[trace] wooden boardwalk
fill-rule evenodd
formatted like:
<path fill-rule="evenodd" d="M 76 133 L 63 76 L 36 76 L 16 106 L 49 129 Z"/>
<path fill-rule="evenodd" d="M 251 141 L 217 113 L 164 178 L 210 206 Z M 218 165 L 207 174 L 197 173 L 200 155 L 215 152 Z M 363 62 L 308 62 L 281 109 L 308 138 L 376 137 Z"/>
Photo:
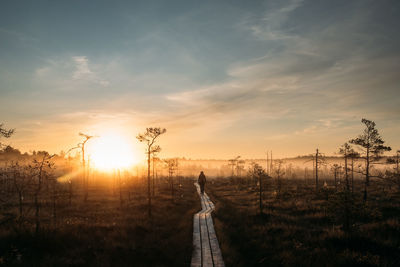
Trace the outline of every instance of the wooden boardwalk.
<path fill-rule="evenodd" d="M 200 187 L 197 182 L 195 184 L 196 188 L 201 200 L 201 204 L 202 210 L 194 215 L 193 228 L 193 251 L 191 263 L 191 267 L 206 267 L 211 266 L 218 267 L 225 266 L 224 263 L 214 228 L 213 222 L 211 214 L 214 208 L 214 205 L 211 201 L 206 193 L 202 194 L 200 192 Z"/>

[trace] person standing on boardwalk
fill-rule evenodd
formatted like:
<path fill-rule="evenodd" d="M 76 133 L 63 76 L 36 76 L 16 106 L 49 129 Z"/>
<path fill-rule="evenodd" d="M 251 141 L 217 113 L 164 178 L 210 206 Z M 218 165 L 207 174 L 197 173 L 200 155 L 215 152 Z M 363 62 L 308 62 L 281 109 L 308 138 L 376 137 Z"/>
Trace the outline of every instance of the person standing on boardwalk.
<path fill-rule="evenodd" d="M 200 184 L 201 193 L 204 194 L 204 189 L 206 181 L 206 178 L 203 171 L 201 171 L 198 179 L 199 186 Z"/>

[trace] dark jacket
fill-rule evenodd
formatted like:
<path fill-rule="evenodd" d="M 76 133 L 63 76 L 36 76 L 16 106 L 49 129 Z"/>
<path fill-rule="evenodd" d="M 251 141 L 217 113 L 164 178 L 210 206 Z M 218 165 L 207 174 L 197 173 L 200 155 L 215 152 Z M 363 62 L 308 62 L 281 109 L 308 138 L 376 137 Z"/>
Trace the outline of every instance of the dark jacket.
<path fill-rule="evenodd" d="M 198 179 L 198 183 L 201 184 L 205 184 L 206 182 L 206 178 L 203 172 L 201 172 Z"/>

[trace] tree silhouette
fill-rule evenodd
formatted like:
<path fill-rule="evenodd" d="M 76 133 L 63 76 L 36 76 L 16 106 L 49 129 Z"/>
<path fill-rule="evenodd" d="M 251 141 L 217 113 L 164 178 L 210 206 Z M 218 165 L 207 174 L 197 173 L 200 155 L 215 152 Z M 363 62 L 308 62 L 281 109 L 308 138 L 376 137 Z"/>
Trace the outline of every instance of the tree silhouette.
<path fill-rule="evenodd" d="M 38 160 L 34 158 L 32 169 L 32 173 L 34 173 L 32 183 L 34 187 L 34 195 L 35 217 L 35 231 L 37 235 L 40 229 L 40 210 L 41 206 L 40 201 L 40 196 L 43 187 L 43 183 L 47 181 L 44 180 L 49 178 L 50 172 L 53 168 L 54 164 L 50 160 L 56 155 L 49 155 L 46 151 L 40 154 L 41 158 Z"/>
<path fill-rule="evenodd" d="M 335 163 L 335 165 L 334 163 L 331 167 L 331 169 L 334 175 L 335 190 L 337 191 L 337 184 L 338 186 L 337 178 L 338 174 L 340 171 L 341 167 L 340 165 Z"/>
<path fill-rule="evenodd" d="M 375 122 L 362 118 L 361 122 L 365 125 L 363 132 L 356 138 L 349 141 L 351 143 L 357 145 L 360 149 L 363 155 L 362 157 L 365 161 L 365 173 L 362 173 L 365 175 L 364 196 L 363 198 L 365 202 L 367 199 L 367 191 L 371 174 L 370 173 L 370 169 L 372 164 L 379 159 L 380 155 L 382 155 L 385 151 L 389 151 L 392 149 L 388 146 L 384 146 L 384 142 L 381 137 L 378 131 L 375 127 L 376 126 Z"/>
<path fill-rule="evenodd" d="M 248 172 L 249 176 L 258 181 L 259 191 L 259 211 L 261 215 L 263 212 L 263 179 L 265 179 L 269 177 L 265 170 L 258 164 L 254 162 L 253 162 L 251 167 Z"/>
<path fill-rule="evenodd" d="M 395 156 L 391 157 L 388 158 L 386 163 L 389 164 L 394 164 L 393 170 L 386 170 L 385 176 L 386 180 L 398 186 L 398 191 L 400 191 L 400 150 L 397 150 Z"/>
<path fill-rule="evenodd" d="M 234 172 L 235 166 L 237 169 L 238 161 L 241 156 L 237 156 L 237 157 L 227 160 L 229 161 L 228 165 L 231 166 L 231 177 L 234 177 Z"/>
<path fill-rule="evenodd" d="M 318 194 L 319 188 L 319 169 L 321 165 L 326 165 L 326 161 L 324 155 L 318 150 L 320 149 L 316 149 L 316 151 L 315 155 L 311 155 L 311 159 L 306 161 L 307 162 L 312 161 L 313 163 L 313 170 L 315 170 L 315 181 L 316 191 Z"/>
<path fill-rule="evenodd" d="M 146 128 L 146 132 L 142 134 L 139 134 L 136 138 L 141 142 L 145 142 L 147 146 L 146 150 L 148 167 L 148 212 L 150 218 L 151 216 L 151 177 L 150 173 L 151 155 L 160 151 L 161 150 L 160 146 L 154 144 L 156 140 L 162 133 L 163 135 L 166 131 L 165 127 L 162 129 L 158 127 L 159 128 Z"/>
<path fill-rule="evenodd" d="M 277 193 L 276 197 L 280 199 L 282 187 L 282 178 L 285 174 L 285 172 L 283 169 L 283 167 L 284 161 L 280 160 L 278 160 L 275 167 L 274 172 L 276 176 L 277 186 Z"/>
<path fill-rule="evenodd" d="M 242 173 L 243 169 L 244 171 L 245 160 L 238 160 L 236 163 L 236 167 L 237 177 L 241 177 Z"/>
<path fill-rule="evenodd" d="M 354 191 L 354 159 L 358 158 L 359 157 L 359 153 L 355 151 L 353 147 L 351 146 L 346 142 L 339 149 L 339 154 L 343 155 L 345 162 L 345 167 L 344 165 L 345 172 L 346 190 L 350 191 L 350 184 L 348 172 L 349 170 L 348 163 L 348 159 L 352 160 L 350 164 L 351 168 L 351 182 L 352 194 Z"/>
<path fill-rule="evenodd" d="M 168 171 L 168 175 L 170 184 L 172 201 L 174 201 L 174 185 L 173 176 L 176 170 L 177 172 L 179 163 L 178 158 L 174 158 L 170 159 L 167 159 L 163 161 L 167 164 Z"/>
<path fill-rule="evenodd" d="M 85 137 L 83 138 L 85 139 L 81 142 L 77 144 L 77 146 L 72 148 L 68 150 L 66 154 L 67 154 L 73 150 L 76 149 L 81 149 L 82 155 L 82 159 L 83 177 L 84 197 L 84 201 L 87 201 L 88 197 L 88 176 L 86 172 L 86 168 L 85 151 L 85 146 L 88 141 L 92 138 L 98 136 L 93 136 L 85 134 L 81 132 L 79 132 L 79 136 Z"/>
<path fill-rule="evenodd" d="M 15 131 L 15 129 L 8 129 L 8 130 L 4 128 L 3 129 L 3 125 L 1 122 L 0 127 L 0 137 L 8 138 L 11 137 L 12 133 L 13 135 Z M 0 143 L 0 148 L 1 146 L 1 141 Z"/>

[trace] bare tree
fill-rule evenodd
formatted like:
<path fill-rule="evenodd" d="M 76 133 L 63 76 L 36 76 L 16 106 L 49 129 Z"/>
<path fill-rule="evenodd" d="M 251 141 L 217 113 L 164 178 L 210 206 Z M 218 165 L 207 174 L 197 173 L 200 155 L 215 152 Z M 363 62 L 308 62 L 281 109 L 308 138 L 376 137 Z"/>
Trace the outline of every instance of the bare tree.
<path fill-rule="evenodd" d="M 359 153 L 356 152 L 352 146 L 350 146 L 346 141 L 339 149 L 339 154 L 343 155 L 345 163 L 344 164 L 345 175 L 346 189 L 348 191 L 350 191 L 350 181 L 348 172 L 351 171 L 351 191 L 353 194 L 354 190 L 354 158 L 355 160 L 358 156 L 359 158 Z M 350 167 L 350 169 L 348 165 L 348 160 L 350 159 L 351 160 Z"/>
<path fill-rule="evenodd" d="M 31 166 L 32 170 L 34 174 L 32 177 L 33 178 L 34 192 L 35 219 L 35 229 L 37 234 L 40 229 L 40 195 L 42 191 L 42 187 L 43 185 L 44 179 L 47 179 L 49 175 L 49 171 L 53 168 L 53 164 L 50 159 L 56 155 L 50 155 L 46 152 L 43 152 L 40 160 L 33 160 L 33 166 Z"/>
<path fill-rule="evenodd" d="M 331 169 L 334 175 L 334 179 L 335 189 L 337 191 L 338 182 L 337 181 L 337 177 L 340 171 L 341 167 L 340 165 L 335 163 L 335 164 L 332 165 Z"/>
<path fill-rule="evenodd" d="M 282 178 L 285 174 L 285 172 L 283 169 L 283 165 L 284 161 L 280 160 L 277 160 L 276 162 L 274 171 L 276 176 L 277 186 L 277 198 L 280 198 L 281 194 L 282 186 Z"/>
<path fill-rule="evenodd" d="M 76 149 L 81 149 L 82 155 L 82 168 L 83 168 L 82 172 L 83 174 L 82 179 L 84 191 L 84 201 L 87 201 L 88 197 L 88 189 L 89 185 L 88 176 L 86 170 L 85 150 L 85 146 L 88 141 L 92 138 L 98 136 L 93 136 L 85 134 L 81 132 L 79 132 L 79 136 L 85 137 L 84 138 L 84 140 L 82 142 L 78 143 L 76 147 L 74 147 L 68 150 L 66 154 L 67 154 L 73 150 Z"/>
<path fill-rule="evenodd" d="M 259 211 L 261 215 L 263 212 L 263 179 L 267 178 L 269 177 L 266 172 L 260 165 L 256 163 L 252 163 L 252 167 L 249 170 L 249 176 L 258 181 L 259 189 Z"/>
<path fill-rule="evenodd" d="M 154 198 L 155 194 L 155 184 L 156 174 L 155 176 L 156 172 L 156 164 L 159 159 L 157 156 L 158 151 L 152 153 L 152 195 Z"/>
<path fill-rule="evenodd" d="M 3 125 L 4 124 L 0 123 L 0 137 L 8 138 L 10 137 L 14 134 L 15 130 L 16 129 L 8 129 L 8 130 L 4 128 L 3 129 Z M 0 141 L 0 143 L 0 148 L 2 145 Z"/>
<path fill-rule="evenodd" d="M 400 170 L 399 166 L 400 160 L 400 150 L 398 150 L 397 149 L 396 154 L 394 157 L 390 157 L 387 159 L 387 163 L 390 164 L 394 164 L 393 170 L 386 170 L 385 176 L 386 180 L 393 184 L 397 185 L 398 189 L 399 192 L 400 190 Z"/>
<path fill-rule="evenodd" d="M 27 183 L 28 185 L 27 180 L 28 180 L 21 166 L 17 163 L 11 165 L 14 188 L 18 195 L 19 211 L 19 218 L 20 222 L 22 221 L 23 213 L 23 207 L 24 203 L 23 203 L 25 191 L 26 191 Z"/>
<path fill-rule="evenodd" d="M 170 184 L 172 201 L 174 200 L 174 182 L 173 177 L 175 172 L 178 168 L 179 163 L 177 158 L 172 158 L 174 159 L 167 159 L 163 161 L 167 164 L 168 171 L 168 175 Z"/>
<path fill-rule="evenodd" d="M 388 146 L 385 146 L 383 141 L 378 131 L 375 127 L 376 126 L 375 122 L 368 120 L 363 118 L 361 121 L 365 126 L 363 133 L 356 138 L 349 141 L 351 143 L 357 145 L 360 149 L 363 155 L 362 157 L 365 161 L 365 173 L 363 173 L 365 176 L 364 190 L 364 194 L 363 198 L 365 202 L 367 199 L 367 190 L 369 185 L 370 177 L 371 177 L 370 170 L 371 166 L 376 162 L 385 151 L 389 151 L 392 149 Z"/>
<path fill-rule="evenodd" d="M 231 166 L 231 177 L 234 177 L 234 170 L 236 166 L 237 168 L 238 159 L 239 161 L 240 156 L 238 156 L 236 157 L 227 161 L 229 161 L 228 165 Z"/>
<path fill-rule="evenodd" d="M 163 128 L 163 129 L 159 128 L 146 128 L 146 132 L 142 134 L 139 134 L 136 138 L 141 142 L 145 142 L 147 146 L 146 149 L 148 168 L 148 213 L 151 218 L 151 177 L 150 172 L 151 158 L 151 154 L 159 152 L 161 150 L 160 146 L 156 145 L 155 144 L 156 140 L 160 135 L 165 133 L 167 129 Z"/>
<path fill-rule="evenodd" d="M 324 155 L 318 150 L 320 149 L 316 149 L 316 151 L 315 155 L 311 155 L 311 159 L 305 162 L 313 161 L 313 168 L 315 171 L 315 176 L 316 192 L 320 191 L 319 190 L 319 170 L 321 166 L 322 165 L 326 165 L 326 161 Z"/>

